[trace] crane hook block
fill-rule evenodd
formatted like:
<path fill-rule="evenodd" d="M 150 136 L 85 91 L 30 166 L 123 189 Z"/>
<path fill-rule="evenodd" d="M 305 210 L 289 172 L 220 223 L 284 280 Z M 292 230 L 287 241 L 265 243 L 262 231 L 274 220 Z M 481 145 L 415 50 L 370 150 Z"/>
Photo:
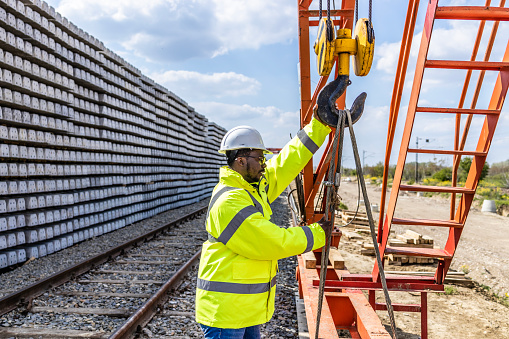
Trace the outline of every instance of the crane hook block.
<path fill-rule="evenodd" d="M 357 45 L 357 52 L 354 57 L 355 60 L 354 65 L 354 71 L 355 75 L 360 76 L 365 76 L 369 73 L 372 63 L 373 59 L 375 39 L 372 24 L 368 19 L 364 18 L 358 20 L 354 32 L 354 34 Z"/>
<path fill-rule="evenodd" d="M 334 26 L 333 28 L 332 20 L 325 18 L 321 18 L 318 29 L 318 34 L 314 44 L 314 50 L 317 56 L 317 64 L 318 72 L 320 76 L 325 76 L 329 75 L 332 69 L 334 63 L 335 53 L 335 49 L 334 45 L 335 37 Z"/>
<path fill-rule="evenodd" d="M 340 114 L 344 113 L 343 110 L 338 110 L 336 106 L 336 101 L 345 91 L 347 87 L 351 82 L 349 79 L 348 75 L 339 75 L 336 79 L 325 86 L 320 92 L 317 99 L 317 110 L 316 112 L 321 121 L 332 127 L 337 127 Z M 350 110 L 352 118 L 352 124 L 358 121 L 363 113 L 364 105 L 367 95 L 366 93 L 361 93 L 354 101 Z M 345 128 L 349 125 L 347 120 L 345 123 Z"/>

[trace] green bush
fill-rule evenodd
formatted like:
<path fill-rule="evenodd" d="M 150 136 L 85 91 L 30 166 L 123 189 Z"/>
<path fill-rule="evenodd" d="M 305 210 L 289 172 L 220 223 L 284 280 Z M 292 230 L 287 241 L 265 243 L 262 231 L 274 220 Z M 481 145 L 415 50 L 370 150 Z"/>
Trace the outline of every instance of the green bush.
<path fill-rule="evenodd" d="M 457 293 L 457 289 L 456 288 L 452 286 L 446 286 L 448 285 L 444 286 L 444 293 L 447 295 L 452 295 L 456 293 Z"/>
<path fill-rule="evenodd" d="M 452 169 L 448 167 L 445 167 L 440 170 L 432 175 L 432 178 L 442 182 L 445 181 L 451 181 L 452 179 Z"/>
<path fill-rule="evenodd" d="M 470 157 L 466 157 L 462 158 L 459 165 L 458 178 L 459 181 L 466 181 L 466 179 L 472 163 L 472 158 Z M 486 162 L 485 162 L 482 169 L 481 173 L 480 180 L 484 180 L 487 176 L 490 168 L 488 163 Z"/>

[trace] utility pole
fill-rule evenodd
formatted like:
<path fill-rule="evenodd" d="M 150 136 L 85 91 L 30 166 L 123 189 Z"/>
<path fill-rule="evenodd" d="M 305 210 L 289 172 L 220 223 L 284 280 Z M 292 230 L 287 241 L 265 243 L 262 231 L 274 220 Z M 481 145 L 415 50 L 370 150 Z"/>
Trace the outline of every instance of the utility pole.
<path fill-rule="evenodd" d="M 362 169 L 364 169 L 365 165 L 365 156 L 366 152 L 367 151 L 363 150 L 362 165 Z"/>
<path fill-rule="evenodd" d="M 415 181 L 416 185 L 419 181 L 418 166 L 418 152 L 416 152 L 415 155 L 416 156 L 415 163 Z M 416 149 L 419 149 L 418 145 L 419 141 L 420 140 L 424 140 L 424 138 L 422 138 L 416 137 Z M 425 139 L 425 142 L 428 143 L 429 141 L 429 139 Z"/>
<path fill-rule="evenodd" d="M 416 159 L 415 160 L 415 184 L 418 184 L 419 180 L 418 173 L 418 152 L 416 152 L 415 155 Z M 416 137 L 416 149 L 418 149 L 418 142 L 420 138 L 418 137 Z"/>

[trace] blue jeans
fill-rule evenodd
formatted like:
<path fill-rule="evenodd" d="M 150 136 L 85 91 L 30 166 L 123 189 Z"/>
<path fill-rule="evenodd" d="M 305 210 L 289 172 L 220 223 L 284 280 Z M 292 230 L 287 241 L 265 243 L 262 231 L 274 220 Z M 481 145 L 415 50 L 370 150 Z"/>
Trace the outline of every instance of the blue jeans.
<path fill-rule="evenodd" d="M 205 339 L 261 339 L 260 330 L 260 325 L 237 329 L 228 329 L 212 327 L 201 324 L 200 325 L 204 333 Z"/>

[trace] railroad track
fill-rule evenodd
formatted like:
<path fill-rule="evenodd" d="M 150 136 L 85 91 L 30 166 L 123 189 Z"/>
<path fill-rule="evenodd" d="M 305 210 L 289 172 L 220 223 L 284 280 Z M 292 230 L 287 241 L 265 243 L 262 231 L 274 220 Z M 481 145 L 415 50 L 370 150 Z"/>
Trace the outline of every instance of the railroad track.
<path fill-rule="evenodd" d="M 201 245 L 207 236 L 203 226 L 205 209 L 202 208 L 171 223 L 158 228 L 123 244 L 53 275 L 0 299 L 0 325 L 0 337 L 75 338 L 125 338 L 134 336 L 135 332 L 140 331 L 170 296 L 169 292 L 180 284 L 188 271 L 198 262 Z"/>

